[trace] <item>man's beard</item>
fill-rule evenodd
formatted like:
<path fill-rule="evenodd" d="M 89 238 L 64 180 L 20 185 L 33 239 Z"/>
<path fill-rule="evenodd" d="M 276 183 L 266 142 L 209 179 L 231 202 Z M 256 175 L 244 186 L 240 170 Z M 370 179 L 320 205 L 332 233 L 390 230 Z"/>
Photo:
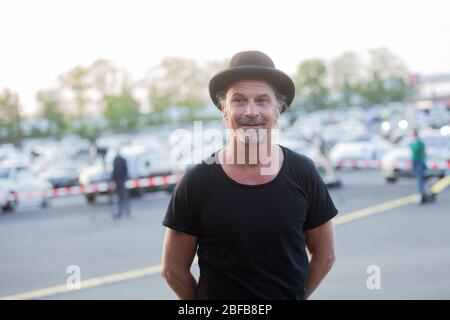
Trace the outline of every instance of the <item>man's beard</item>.
<path fill-rule="evenodd" d="M 240 143 L 249 144 L 257 144 L 265 142 L 267 139 L 268 133 L 268 129 L 264 127 L 248 127 L 245 129 L 242 128 L 242 126 L 265 126 L 266 124 L 264 121 L 256 119 L 257 120 L 250 120 L 246 119 L 238 122 L 238 127 L 240 128 L 236 130 L 236 134 L 237 138 Z"/>
<path fill-rule="evenodd" d="M 265 128 L 249 128 L 247 129 L 237 129 L 236 131 L 236 135 L 238 142 L 245 144 L 252 145 L 260 144 L 265 142 L 267 139 L 269 129 Z"/>

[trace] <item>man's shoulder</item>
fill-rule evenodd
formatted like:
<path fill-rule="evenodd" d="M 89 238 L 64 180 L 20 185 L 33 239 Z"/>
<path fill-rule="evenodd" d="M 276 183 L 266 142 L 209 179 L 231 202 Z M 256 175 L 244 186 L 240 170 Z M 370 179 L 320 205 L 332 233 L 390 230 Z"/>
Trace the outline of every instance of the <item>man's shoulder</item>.
<path fill-rule="evenodd" d="M 210 182 L 214 175 L 215 171 L 214 171 L 216 164 L 210 161 L 211 156 L 204 159 L 202 162 L 191 165 L 185 172 L 182 180 L 186 183 L 192 184 L 193 186 L 198 187 L 205 184 L 205 183 Z"/>
<path fill-rule="evenodd" d="M 315 168 L 315 165 L 313 160 L 307 156 L 299 152 L 294 151 L 286 147 L 282 146 L 286 159 L 288 165 L 293 167 L 297 169 L 303 170 L 307 169 Z"/>
<path fill-rule="evenodd" d="M 316 183 L 320 176 L 313 160 L 300 152 L 297 152 L 283 146 L 285 155 L 286 167 L 285 171 L 287 175 L 293 178 L 298 182 L 300 186 L 304 187 L 309 185 L 312 183 Z"/>

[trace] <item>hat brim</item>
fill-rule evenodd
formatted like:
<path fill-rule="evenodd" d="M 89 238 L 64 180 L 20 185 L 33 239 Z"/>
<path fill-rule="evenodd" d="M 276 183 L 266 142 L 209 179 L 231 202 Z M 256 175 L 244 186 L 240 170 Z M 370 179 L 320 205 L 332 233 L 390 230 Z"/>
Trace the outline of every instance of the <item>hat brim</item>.
<path fill-rule="evenodd" d="M 211 99 L 218 109 L 221 110 L 221 107 L 217 99 L 217 94 L 222 91 L 228 89 L 229 86 L 235 82 L 241 80 L 260 80 L 268 82 L 276 89 L 278 93 L 286 96 L 286 109 L 281 112 L 284 112 L 290 105 L 295 95 L 295 87 L 291 78 L 283 72 L 273 68 L 257 66 L 244 66 L 242 67 L 237 67 L 217 73 L 209 82 L 209 91 Z"/>

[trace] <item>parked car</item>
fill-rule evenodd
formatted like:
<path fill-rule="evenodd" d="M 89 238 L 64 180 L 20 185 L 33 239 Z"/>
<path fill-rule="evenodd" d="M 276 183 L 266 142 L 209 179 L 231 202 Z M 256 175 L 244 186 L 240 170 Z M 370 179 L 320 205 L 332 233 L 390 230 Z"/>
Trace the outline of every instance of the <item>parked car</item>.
<path fill-rule="evenodd" d="M 0 147 L 0 161 L 7 159 L 8 155 L 13 154 L 18 152 L 17 148 L 12 144 L 8 143 L 9 144 L 1 144 Z"/>
<path fill-rule="evenodd" d="M 78 179 L 81 168 L 75 162 L 71 161 L 61 161 L 50 164 L 45 171 L 39 174 L 40 177 L 50 182 L 54 188 L 69 187 L 76 186 L 80 183 Z"/>
<path fill-rule="evenodd" d="M 442 135 L 439 131 L 433 131 L 435 130 L 426 132 L 421 135 L 421 139 L 424 141 L 426 150 L 426 159 L 427 169 L 425 172 L 425 178 L 438 177 L 440 178 L 445 176 L 448 169 L 447 165 L 450 160 L 450 140 L 449 136 Z M 396 182 L 399 178 L 408 177 L 414 177 L 411 161 L 411 151 L 409 146 L 412 141 L 411 137 L 407 136 L 399 142 L 398 146 L 384 155 L 381 159 L 382 173 L 387 182 L 392 183 Z"/>
<path fill-rule="evenodd" d="M 121 148 L 121 154 L 126 159 L 127 163 L 129 179 L 138 179 L 159 176 L 164 176 L 173 174 L 174 170 L 172 165 L 168 158 L 168 155 L 162 150 L 156 150 L 152 147 L 141 145 L 132 145 Z M 113 162 L 117 152 L 116 149 L 112 149 L 107 152 L 105 156 L 97 158 L 93 165 L 82 170 L 79 176 L 79 183 L 83 186 L 102 183 L 107 183 L 111 181 L 113 166 Z M 139 195 L 143 192 L 148 191 L 166 190 L 171 192 L 173 190 L 175 183 L 166 185 L 138 188 L 132 189 L 132 195 Z M 96 196 L 100 194 L 108 194 L 108 190 L 85 194 L 89 203 L 95 202 Z"/>
<path fill-rule="evenodd" d="M 3 210 L 14 210 L 19 206 L 36 206 L 47 207 L 51 198 L 52 185 L 47 181 L 32 173 L 27 166 L 15 165 L 5 163 L 0 168 L 0 189 L 3 190 L 2 194 L 6 195 L 7 200 L 2 207 Z"/>
<path fill-rule="evenodd" d="M 348 160 L 379 160 L 387 152 L 391 150 L 394 146 L 389 142 L 385 140 L 381 137 L 377 135 L 368 135 L 359 137 L 356 141 L 352 141 L 337 143 L 330 151 L 330 159 L 334 167 L 337 167 L 341 161 Z"/>
<path fill-rule="evenodd" d="M 0 186 L 0 210 L 3 212 L 7 210 L 11 205 L 11 202 L 10 195 L 8 192 L 7 188 L 3 186 Z"/>

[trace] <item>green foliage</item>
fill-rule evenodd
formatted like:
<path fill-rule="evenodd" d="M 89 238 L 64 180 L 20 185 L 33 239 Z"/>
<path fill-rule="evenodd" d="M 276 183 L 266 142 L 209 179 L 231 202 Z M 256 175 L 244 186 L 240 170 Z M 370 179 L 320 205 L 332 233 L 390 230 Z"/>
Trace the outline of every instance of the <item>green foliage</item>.
<path fill-rule="evenodd" d="M 36 99 L 41 108 L 40 117 L 47 120 L 50 125 L 50 129 L 48 133 L 50 135 L 62 136 L 65 132 L 67 128 L 67 116 L 61 111 L 62 105 L 60 96 L 60 92 L 57 90 L 41 90 L 36 94 Z"/>
<path fill-rule="evenodd" d="M 297 91 L 297 99 L 304 108 L 308 110 L 331 108 L 339 106 L 344 107 L 360 104 L 367 106 L 378 104 L 385 104 L 396 101 L 403 101 L 411 92 L 405 81 L 408 71 L 402 60 L 385 48 L 380 48 L 369 51 L 369 62 L 364 65 L 356 53 L 346 52 L 332 61 L 328 68 L 325 62 L 319 59 L 306 60 L 300 64 L 294 78 Z"/>
<path fill-rule="evenodd" d="M 19 98 L 17 94 L 9 89 L 5 88 L 0 94 L 0 141 L 12 141 L 19 144 L 21 137 L 20 119 L 19 108 Z"/>
<path fill-rule="evenodd" d="M 162 60 L 160 65 L 150 71 L 149 78 L 149 96 L 150 102 L 156 112 L 161 112 L 168 107 L 173 106 L 178 106 L 193 109 L 203 106 L 206 101 L 205 86 L 207 79 L 205 72 L 194 60 L 174 57 L 167 57 Z"/>
<path fill-rule="evenodd" d="M 176 57 L 167 57 L 161 61 L 159 65 L 151 69 L 147 79 L 149 100 L 152 107 L 155 112 L 162 112 L 169 107 L 176 106 L 187 108 L 190 115 L 193 115 L 195 111 L 209 102 L 209 97 L 207 88 L 209 80 L 214 74 L 228 66 L 228 60 L 214 61 L 210 61 L 203 65 L 198 64 L 196 61 L 188 59 Z"/>
<path fill-rule="evenodd" d="M 330 107 L 329 102 L 328 104 L 329 91 L 325 84 L 325 80 L 327 69 L 325 64 L 322 60 L 316 59 L 311 59 L 305 61 L 299 65 L 297 72 L 294 77 L 297 92 L 303 99 L 304 106 L 307 110 L 322 109 Z"/>
<path fill-rule="evenodd" d="M 129 93 L 125 93 L 119 96 L 105 96 L 104 99 L 106 106 L 105 110 L 104 115 L 107 119 L 110 127 L 113 129 L 121 130 L 126 129 L 134 129 L 137 127 L 139 118 L 139 104 Z"/>
<path fill-rule="evenodd" d="M 78 117 L 80 117 L 84 114 L 87 101 L 86 93 L 89 88 L 88 77 L 88 69 L 84 67 L 78 66 L 64 73 L 59 76 L 59 81 L 62 87 L 70 92 L 74 96 L 74 100 Z"/>
<path fill-rule="evenodd" d="M 194 60 L 176 57 L 167 57 L 151 70 L 141 82 L 129 83 L 127 73 L 108 60 L 100 59 L 86 67 L 77 66 L 59 75 L 58 88 L 41 90 L 35 95 L 40 108 L 39 117 L 47 120 L 51 126 L 47 133 L 34 131 L 33 135 L 49 134 L 59 136 L 65 133 L 77 133 L 92 140 L 105 127 L 95 122 L 84 121 L 88 115 L 89 107 L 102 111 L 110 129 L 122 131 L 135 130 L 140 124 L 155 125 L 163 123 L 173 118 L 168 111 L 170 107 L 179 107 L 184 109 L 177 121 L 191 121 L 202 117 L 200 108 L 209 103 L 208 85 L 209 79 L 217 72 L 228 67 L 229 60 L 211 61 L 201 65 Z M 294 103 L 310 111 L 359 104 L 367 106 L 405 100 L 412 91 L 405 82 L 408 72 L 402 60 L 384 47 L 369 51 L 369 62 L 364 65 L 358 55 L 352 52 L 346 52 L 328 63 L 320 59 L 311 59 L 301 62 L 293 76 L 296 87 L 296 99 Z M 11 90 L 5 89 L 0 94 L 0 140 L 17 142 L 21 139 L 19 103 L 18 95 Z M 145 89 L 153 112 L 143 115 L 139 113 L 140 106 L 134 95 L 135 89 Z"/>
<path fill-rule="evenodd" d="M 380 48 L 369 51 L 370 60 L 367 69 L 368 76 L 366 80 L 359 82 L 355 91 L 361 96 L 366 106 L 377 104 L 385 104 L 396 101 L 402 101 L 409 95 L 409 89 L 406 84 L 405 80 L 408 73 L 407 69 L 403 62 L 396 56 L 388 50 L 384 48 Z"/>

